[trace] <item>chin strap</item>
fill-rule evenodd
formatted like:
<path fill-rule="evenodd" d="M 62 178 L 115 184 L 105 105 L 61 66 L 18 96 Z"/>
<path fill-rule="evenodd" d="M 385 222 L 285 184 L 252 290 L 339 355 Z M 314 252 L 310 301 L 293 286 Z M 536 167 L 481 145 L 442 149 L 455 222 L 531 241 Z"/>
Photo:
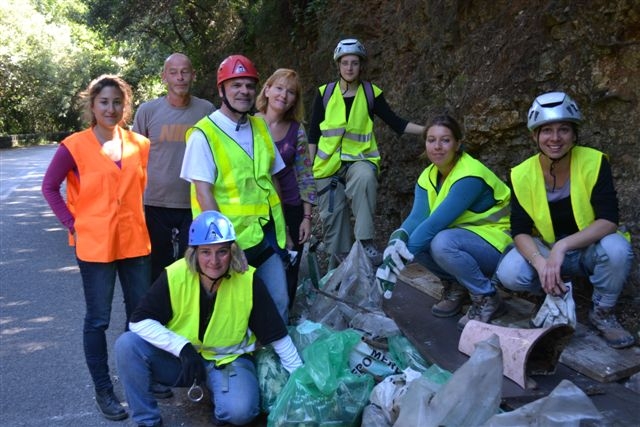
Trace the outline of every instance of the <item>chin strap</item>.
<path fill-rule="evenodd" d="M 541 154 L 548 158 L 551 162 L 549 172 L 553 179 L 553 186 L 550 192 L 554 192 L 556 188 L 556 176 L 554 172 L 554 167 L 555 169 L 556 164 L 566 157 L 567 155 L 571 153 L 576 144 L 574 143 L 571 148 L 570 150 L 569 150 L 564 154 L 558 158 L 552 158 L 548 156 L 540 149 L 539 138 L 539 133 L 538 136 L 538 148 Z"/>
<path fill-rule="evenodd" d="M 236 128 L 236 132 L 239 131 L 241 125 L 247 122 L 247 116 L 249 112 L 248 111 L 244 112 L 242 112 L 232 107 L 228 100 L 226 96 L 226 92 L 223 84 L 221 88 L 222 92 L 222 100 L 225 105 L 233 112 L 241 115 L 240 119 L 237 123 Z"/>

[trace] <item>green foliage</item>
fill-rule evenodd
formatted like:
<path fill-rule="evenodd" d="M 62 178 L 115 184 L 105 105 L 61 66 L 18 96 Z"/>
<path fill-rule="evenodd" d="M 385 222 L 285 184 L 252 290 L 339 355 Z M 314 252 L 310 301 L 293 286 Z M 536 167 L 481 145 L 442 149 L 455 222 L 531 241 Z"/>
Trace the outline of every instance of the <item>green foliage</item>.
<path fill-rule="evenodd" d="M 83 9 L 80 3 L 70 0 L 27 1 L 17 0 L 8 0 L 0 3 L 0 25 L 4 30 L 0 35 L 0 134 L 45 132 L 75 129 L 78 125 L 77 114 L 74 107 L 74 97 L 98 72 L 117 71 L 117 65 L 112 61 L 99 36 L 85 27 L 66 17 L 65 12 L 77 18 Z"/>

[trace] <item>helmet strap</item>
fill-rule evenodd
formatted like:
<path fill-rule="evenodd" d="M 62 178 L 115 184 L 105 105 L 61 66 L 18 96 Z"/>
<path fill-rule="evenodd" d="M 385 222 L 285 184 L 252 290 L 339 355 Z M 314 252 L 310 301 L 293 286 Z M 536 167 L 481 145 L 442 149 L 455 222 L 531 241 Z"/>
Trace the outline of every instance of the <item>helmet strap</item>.
<path fill-rule="evenodd" d="M 233 113 L 238 114 L 241 116 L 237 123 L 236 128 L 236 132 L 239 131 L 241 125 L 247 122 L 248 111 L 244 112 L 242 112 L 238 110 L 231 106 L 230 102 L 228 100 L 224 86 L 224 84 L 221 84 L 222 100 L 223 102 Z"/>
<path fill-rule="evenodd" d="M 213 278 L 202 271 L 198 265 L 198 271 L 199 273 L 207 278 L 212 281 L 212 283 L 208 290 L 209 294 L 213 293 L 213 290 L 216 285 L 220 283 L 223 278 L 228 278 L 231 276 L 228 272 L 228 270 L 223 274 L 217 278 Z"/>

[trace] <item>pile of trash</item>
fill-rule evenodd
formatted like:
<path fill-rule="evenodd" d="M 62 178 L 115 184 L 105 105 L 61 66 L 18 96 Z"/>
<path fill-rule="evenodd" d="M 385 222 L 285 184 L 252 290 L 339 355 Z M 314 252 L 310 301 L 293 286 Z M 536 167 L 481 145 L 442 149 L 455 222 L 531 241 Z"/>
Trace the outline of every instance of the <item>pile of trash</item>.
<path fill-rule="evenodd" d="M 275 427 L 364 426 L 368 427 L 463 426 L 578 426 L 585 420 L 601 420 L 602 416 L 585 393 L 568 381 L 563 381 L 548 396 L 510 412 L 500 411 L 503 377 L 502 352 L 496 335 L 479 343 L 468 361 L 453 373 L 426 362 L 396 325 L 382 310 L 382 295 L 375 283 L 374 272 L 360 243 L 356 242 L 348 256 L 336 269 L 327 273 L 316 288 L 308 277 L 302 281 L 293 311 L 299 319 L 290 329 L 290 334 L 304 361 L 304 365 L 289 376 L 270 347 L 261 348 L 256 355 L 263 411 L 268 414 L 268 425 Z"/>

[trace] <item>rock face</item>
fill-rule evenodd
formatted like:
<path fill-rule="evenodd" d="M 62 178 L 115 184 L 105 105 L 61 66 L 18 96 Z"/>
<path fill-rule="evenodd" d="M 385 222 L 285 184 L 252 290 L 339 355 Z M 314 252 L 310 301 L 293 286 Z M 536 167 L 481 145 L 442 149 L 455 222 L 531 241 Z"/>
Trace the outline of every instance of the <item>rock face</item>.
<path fill-rule="evenodd" d="M 509 169 L 537 151 L 526 129 L 526 113 L 533 99 L 540 93 L 555 90 L 566 91 L 576 100 L 586 120 L 580 130 L 579 143 L 602 150 L 609 155 L 619 196 L 621 219 L 632 233 L 636 261 L 640 251 L 640 216 L 638 212 L 640 183 L 640 2 L 633 0 L 595 0 L 591 2 L 502 0 L 493 1 L 355 0 L 349 2 L 317 1 L 289 2 L 288 17 L 293 28 L 258 37 L 254 55 L 266 77 L 273 69 L 284 66 L 295 68 L 301 73 L 307 90 L 305 104 L 310 107 L 317 86 L 337 77 L 331 59 L 333 50 L 339 38 L 353 36 L 362 39 L 370 58 L 366 66 L 366 77 L 381 87 L 389 103 L 399 115 L 418 123 L 425 123 L 431 114 L 447 110 L 459 119 L 465 128 L 465 149 L 505 179 Z M 420 138 L 396 135 L 378 119 L 376 133 L 383 157 L 378 203 L 379 243 L 385 245 L 388 234 L 398 226 L 411 207 L 414 183 L 427 161 L 419 157 L 425 147 Z M 640 271 L 636 262 L 626 292 L 640 289 Z M 304 16 L 290 5 L 301 3 L 307 12 Z"/>

